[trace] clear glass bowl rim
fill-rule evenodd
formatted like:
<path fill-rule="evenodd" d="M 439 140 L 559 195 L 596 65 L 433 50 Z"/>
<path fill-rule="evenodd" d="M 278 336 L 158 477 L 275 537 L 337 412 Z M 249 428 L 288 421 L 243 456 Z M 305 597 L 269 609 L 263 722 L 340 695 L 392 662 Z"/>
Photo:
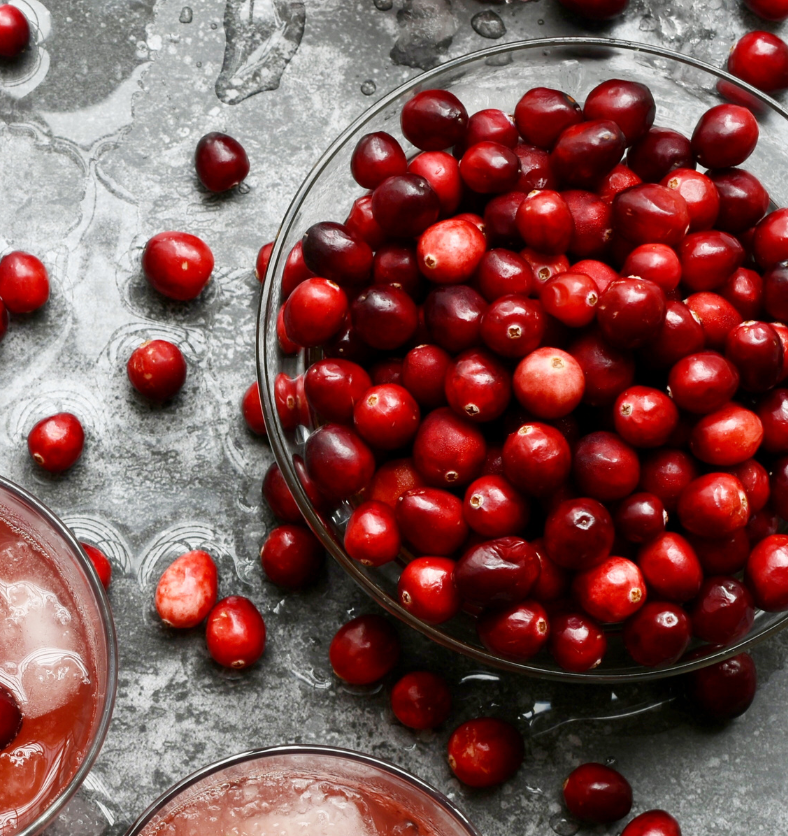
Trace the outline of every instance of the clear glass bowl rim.
<path fill-rule="evenodd" d="M 447 797 L 427 783 L 396 765 L 367 754 L 348 749 L 318 744 L 305 745 L 289 744 L 256 749 L 230 756 L 201 768 L 186 777 L 168 789 L 151 804 L 130 827 L 124 836 L 138 836 L 156 814 L 181 793 L 205 778 L 232 766 L 250 761 L 263 760 L 269 757 L 284 755 L 324 755 L 367 765 L 388 773 L 419 789 L 439 805 L 467 831 L 468 836 L 480 836 L 478 832 L 459 809 L 455 807 Z"/>
<path fill-rule="evenodd" d="M 118 670 L 118 652 L 116 631 L 108 598 L 91 561 L 71 530 L 45 505 L 31 493 L 0 475 L 0 488 L 12 494 L 29 506 L 49 524 L 69 546 L 73 556 L 85 571 L 101 620 L 108 652 L 107 665 L 107 684 L 105 704 L 95 735 L 78 770 L 56 798 L 35 820 L 22 830 L 17 832 L 14 836 L 33 836 L 48 826 L 61 811 L 82 784 L 92 768 L 104 742 L 112 716 L 116 697 Z"/>
<path fill-rule="evenodd" d="M 472 645 L 416 618 L 363 573 L 326 530 L 299 481 L 291 460 L 286 437 L 279 421 L 274 402 L 274 376 L 267 365 L 266 323 L 275 324 L 279 301 L 274 296 L 274 279 L 280 265 L 287 256 L 284 246 L 302 204 L 326 167 L 336 155 L 363 127 L 403 94 L 418 88 L 426 89 L 430 82 L 480 60 L 512 53 L 561 47 L 592 47 L 653 55 L 692 67 L 744 90 L 753 98 L 788 121 L 788 111 L 766 94 L 725 71 L 699 60 L 659 46 L 618 39 L 578 37 L 536 39 L 506 43 L 466 54 L 413 77 L 393 90 L 366 110 L 346 127 L 322 155 L 304 180 L 287 210 L 275 240 L 264 282 L 258 312 L 256 351 L 257 372 L 268 439 L 285 481 L 306 521 L 332 556 L 375 602 L 402 621 L 441 645 L 489 666 L 554 681 L 607 684 L 640 682 L 665 678 L 699 669 L 746 651 L 788 626 L 788 612 L 784 613 L 774 624 L 729 646 L 712 650 L 703 656 L 656 669 L 638 668 L 607 673 L 588 672 L 580 673 L 548 669 L 535 664 L 514 662 L 490 653 L 480 646 Z"/>

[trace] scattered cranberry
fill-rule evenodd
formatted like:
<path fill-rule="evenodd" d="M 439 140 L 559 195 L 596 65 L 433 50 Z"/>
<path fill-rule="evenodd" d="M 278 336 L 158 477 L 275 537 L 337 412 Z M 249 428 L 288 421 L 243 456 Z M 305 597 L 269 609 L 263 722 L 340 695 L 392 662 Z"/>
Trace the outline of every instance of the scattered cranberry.
<path fill-rule="evenodd" d="M 396 631 L 386 619 L 377 615 L 362 615 L 343 625 L 337 632 L 332 640 L 329 651 L 330 662 L 336 676 L 353 685 L 369 685 L 381 679 L 394 668 L 400 657 L 400 644 Z"/>
<path fill-rule="evenodd" d="M 630 812 L 632 804 L 632 788 L 620 773 L 610 767 L 596 763 L 585 763 L 575 769 L 566 779 L 563 786 L 563 793 L 566 806 L 571 814 L 582 821 L 597 824 L 607 824 L 623 818 Z"/>
<path fill-rule="evenodd" d="M 664 445 L 675 429 L 679 420 L 679 413 L 673 401 L 664 393 L 659 390 L 644 386 L 634 386 L 627 389 L 619 395 L 614 406 L 614 426 L 619 435 L 628 443 L 636 447 L 658 447 Z"/>
<path fill-rule="evenodd" d="M 715 720 L 729 720 L 741 715 L 748 709 L 754 698 L 757 686 L 757 672 L 750 654 L 742 653 L 731 658 L 699 669 L 689 674 L 687 678 L 687 689 L 688 695 L 697 708 L 708 718 Z"/>
<path fill-rule="evenodd" d="M 532 192 L 521 202 L 516 214 L 515 223 L 527 246 L 543 253 L 554 255 L 566 253 L 574 232 L 574 224 L 570 210 L 563 198 L 558 192 L 546 190 Z"/>
<path fill-rule="evenodd" d="M 0 57 L 7 59 L 15 59 L 26 49 L 30 40 L 30 29 L 28 21 L 24 14 L 16 7 L 10 4 L 2 4 L 0 8 Z M 4 748 L 0 744 L 0 749 Z"/>
<path fill-rule="evenodd" d="M 749 505 L 745 491 L 740 481 L 732 475 L 723 473 L 711 473 L 695 479 L 684 488 L 678 501 L 678 516 L 684 528 L 691 532 L 704 537 L 721 537 L 745 526 L 749 516 Z"/>
<path fill-rule="evenodd" d="M 534 351 L 540 344 L 544 338 L 547 322 L 542 304 L 518 294 L 508 294 L 494 300 L 483 316 L 481 322 L 480 335 L 483 342 L 498 355 L 507 358 L 520 358 Z"/>
<path fill-rule="evenodd" d="M 437 220 L 440 210 L 440 199 L 427 180 L 419 175 L 408 173 L 387 178 L 372 193 L 372 209 L 373 217 L 386 234 L 396 237 L 408 237 L 418 235 Z"/>
<path fill-rule="evenodd" d="M 200 550 L 192 550 L 178 557 L 163 573 L 158 583 L 155 595 L 155 604 L 157 611 L 163 622 L 169 626 L 182 629 L 191 628 L 197 625 L 206 618 L 216 602 L 218 587 L 218 573 L 214 561 L 207 552 Z"/>
<path fill-rule="evenodd" d="M 347 524 L 344 539 L 345 548 L 350 557 L 368 566 L 380 566 L 395 559 L 400 554 L 401 540 L 394 511 L 386 502 L 372 500 L 360 504 L 354 511 Z"/>
<path fill-rule="evenodd" d="M 668 516 L 661 499 L 653 494 L 643 492 L 632 494 L 618 503 L 614 516 L 616 533 L 631 543 L 646 543 L 656 538 L 664 532 Z"/>
<path fill-rule="evenodd" d="M 471 147 L 463 154 L 459 167 L 460 175 L 467 188 L 479 194 L 490 194 L 507 192 L 516 185 L 520 172 L 520 162 L 518 156 L 509 148 L 496 142 L 483 141 Z"/>
<path fill-rule="evenodd" d="M 466 785 L 479 788 L 493 786 L 504 782 L 513 776 L 520 766 L 524 757 L 524 744 L 520 732 L 511 724 L 495 718 L 484 717 L 468 721 L 457 728 L 452 734 L 448 743 L 448 759 L 449 765 L 456 777 Z"/>
<path fill-rule="evenodd" d="M 416 730 L 431 729 L 441 725 L 450 715 L 452 704 L 451 693 L 444 679 L 436 674 L 425 671 L 417 671 L 404 675 L 394 686 L 391 693 L 391 704 L 394 715 L 403 725 Z"/>
<path fill-rule="evenodd" d="M 493 420 L 502 414 L 510 402 L 512 388 L 509 369 L 496 357 L 483 349 L 471 349 L 457 356 L 447 369 L 444 385 L 446 397 L 450 407 L 458 414 L 478 423 Z"/>
<path fill-rule="evenodd" d="M 649 88 L 639 83 L 616 79 L 611 79 L 598 85 L 587 95 L 583 110 L 584 117 L 589 120 L 598 119 L 610 119 L 618 124 L 625 136 L 628 146 L 639 139 L 649 131 L 655 118 L 656 104 Z"/>
<path fill-rule="evenodd" d="M 690 217 L 690 231 L 707 230 L 712 228 L 717 220 L 720 208 L 720 197 L 714 183 L 707 175 L 699 173 L 693 169 L 676 169 L 669 174 L 661 181 L 661 185 L 674 189 L 685 199 Z"/>
<path fill-rule="evenodd" d="M 71 413 L 62 412 L 41 420 L 31 429 L 27 440 L 29 452 L 38 465 L 51 473 L 60 473 L 72 467 L 82 455 L 85 437 L 83 428 L 78 418 Z"/>
<path fill-rule="evenodd" d="M 757 88 L 766 92 L 781 90 L 788 87 L 788 45 L 778 36 L 765 31 L 755 31 L 745 34 L 735 45 L 728 56 L 727 68 L 730 73 Z"/>
<path fill-rule="evenodd" d="M 682 836 L 680 827 L 676 819 L 667 812 L 660 810 L 651 810 L 641 814 L 631 821 L 625 828 L 620 836 Z"/>
<path fill-rule="evenodd" d="M 413 445 L 413 455 L 416 468 L 427 483 L 434 486 L 449 486 L 454 487 L 467 485 L 478 476 L 484 463 L 487 449 L 484 437 L 478 428 L 469 421 L 457 415 L 449 408 L 439 408 L 428 414 L 419 427 Z"/>
<path fill-rule="evenodd" d="M 453 617 L 460 610 L 461 600 L 454 579 L 455 562 L 449 558 L 439 557 L 419 557 L 412 561 L 403 569 L 398 582 L 398 599 L 403 607 L 417 618 L 429 624 L 441 624 Z"/>
<path fill-rule="evenodd" d="M 340 286 L 332 281 L 322 278 L 315 278 L 306 280 L 297 286 L 285 302 L 284 323 L 288 336 L 301 346 L 312 347 L 324 343 L 338 332 L 342 326 L 348 307 L 347 296 Z"/>
<path fill-rule="evenodd" d="M 681 409 L 700 414 L 707 414 L 715 411 L 725 405 L 738 389 L 740 380 L 737 368 L 728 360 L 719 353 L 708 351 L 690 355 L 679 360 L 671 369 L 668 382 L 671 395 L 674 401 Z"/>
<path fill-rule="evenodd" d="M 555 507 L 546 519 L 544 533 L 544 547 L 551 560 L 564 568 L 581 571 L 599 564 L 608 557 L 612 548 L 615 534 L 612 520 L 608 511 L 602 504 L 592 498 L 567 499 Z"/>
<path fill-rule="evenodd" d="M 739 464 L 753 457 L 760 446 L 763 436 L 763 428 L 760 420 L 756 414 L 734 403 L 729 403 L 715 412 L 705 416 L 694 425 L 690 437 L 690 449 L 698 459 L 708 464 L 720 466 L 730 466 Z"/>
<path fill-rule="evenodd" d="M 634 277 L 613 281 L 601 295 L 597 307 L 597 321 L 606 340 L 616 348 L 631 349 L 641 346 L 657 335 L 666 315 L 666 300 L 664 292 L 658 285 L 640 278 Z"/>
<path fill-rule="evenodd" d="M 613 216 L 614 224 L 618 232 L 634 244 L 661 243 L 671 246 L 678 244 L 689 230 L 690 216 L 686 201 L 677 191 L 655 183 L 644 183 L 623 192 L 616 196 L 613 202 Z"/>
<path fill-rule="evenodd" d="M 745 576 L 746 585 L 753 595 L 755 605 L 761 609 L 770 612 L 780 612 L 788 609 L 788 536 L 781 534 L 775 534 L 764 539 L 755 546 L 747 562 Z"/>
<path fill-rule="evenodd" d="M 301 525 L 287 524 L 273 529 L 267 537 L 261 550 L 261 558 L 263 569 L 268 579 L 276 585 L 289 589 L 300 589 L 317 579 L 324 562 L 324 551 L 322 545 L 310 530 Z"/>
<path fill-rule="evenodd" d="M 0 261 L 0 296 L 9 312 L 15 314 L 24 314 L 36 311 L 46 303 L 50 294 L 50 286 L 46 268 L 37 257 L 21 251 L 13 251 L 4 256 Z M 8 6 L 0 6 L 0 38 L 2 38 L 2 10 L 6 8 L 16 8 Z"/>
<path fill-rule="evenodd" d="M 142 343 L 131 355 L 127 364 L 127 373 L 132 386 L 148 400 L 158 403 L 168 400 L 180 391 L 186 379 L 187 367 L 182 353 L 177 346 L 167 340 L 152 340 Z M 262 411 L 260 406 L 260 419 L 262 422 Z M 263 435 L 266 429 L 263 423 Z M 259 403 L 259 391 L 257 397 Z"/>
<path fill-rule="evenodd" d="M 198 237 L 183 232 L 163 232 L 154 236 L 148 241 L 142 256 L 142 268 L 146 278 L 153 288 L 166 297 L 178 301 L 189 301 L 198 297 L 210 279 L 214 264 L 213 254 L 207 245 Z"/>
<path fill-rule="evenodd" d="M 258 253 L 255 265 L 255 276 L 261 284 L 264 282 L 274 245 L 274 242 L 269 242 L 262 246 Z"/>
<path fill-rule="evenodd" d="M 4 686 L 0 685 L 0 752 L 7 748 L 16 738 L 21 728 L 23 720 L 23 716 L 20 708 L 13 694 Z"/>
<path fill-rule="evenodd" d="M 578 328 L 589 325 L 594 319 L 599 298 L 599 289 L 594 279 L 581 273 L 569 272 L 552 278 L 543 287 L 540 298 L 546 312 L 568 326 Z"/>
<path fill-rule="evenodd" d="M 105 554 L 101 550 L 94 546 L 81 542 L 80 544 L 90 560 L 95 570 L 104 589 L 108 589 L 111 582 L 112 572 L 112 566 Z"/>
<path fill-rule="evenodd" d="M 206 626 L 206 640 L 209 653 L 218 664 L 238 670 L 249 667 L 261 657 L 265 649 L 266 639 L 266 629 L 264 621 L 258 610 L 250 600 L 242 596 L 230 596 L 219 601 L 209 614 Z"/>
<path fill-rule="evenodd" d="M 225 192 L 241 183 L 249 173 L 250 165 L 246 152 L 240 143 L 232 137 L 217 131 L 204 135 L 198 142 L 195 153 L 195 164 L 197 175 L 203 186 L 212 192 Z"/>

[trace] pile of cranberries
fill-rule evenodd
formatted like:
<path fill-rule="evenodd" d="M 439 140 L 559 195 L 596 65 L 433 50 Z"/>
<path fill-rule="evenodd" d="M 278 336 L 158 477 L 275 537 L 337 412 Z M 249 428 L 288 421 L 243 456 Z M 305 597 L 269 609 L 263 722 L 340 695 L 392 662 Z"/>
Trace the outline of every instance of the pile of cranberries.
<path fill-rule="evenodd" d="M 523 663 L 545 649 L 566 671 L 585 672 L 602 663 L 610 636 L 617 633 L 634 662 L 651 668 L 676 663 L 694 639 L 720 647 L 747 635 L 757 610 L 788 610 L 788 537 L 776 532 L 788 513 L 788 331 L 788 208 L 770 212 L 767 189 L 743 167 L 758 142 L 759 124 L 747 108 L 723 103 L 702 114 L 691 137 L 654 125 L 656 103 L 645 85 L 613 78 L 590 91 L 583 106 L 561 91 L 538 87 L 523 94 L 512 116 L 492 108 L 471 115 L 451 92 L 421 91 L 401 110 L 402 133 L 420 151 L 409 160 L 401 144 L 386 132 L 362 136 L 351 158 L 352 176 L 367 192 L 356 200 L 345 223 L 317 222 L 291 251 L 284 266 L 277 331 L 283 353 L 312 349 L 320 358 L 295 380 L 281 373 L 275 383 L 276 409 L 283 428 L 314 427 L 296 464 L 305 489 L 320 514 L 347 500 L 353 507 L 344 538 L 348 555 L 369 567 L 402 560 L 398 591 L 400 605 L 428 624 L 442 624 L 463 611 L 475 616 L 480 643 L 500 657 Z M 280 519 L 297 524 L 301 518 L 276 464 L 265 477 L 263 494 Z M 258 391 L 250 388 L 248 420 L 261 431 Z M 258 275 L 271 255 L 268 244 L 258 257 Z"/>

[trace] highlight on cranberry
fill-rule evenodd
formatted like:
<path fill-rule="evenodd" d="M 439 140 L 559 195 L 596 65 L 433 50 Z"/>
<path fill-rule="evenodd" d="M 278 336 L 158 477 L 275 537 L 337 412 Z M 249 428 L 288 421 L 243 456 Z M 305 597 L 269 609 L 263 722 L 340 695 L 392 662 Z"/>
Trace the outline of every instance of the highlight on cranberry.
<path fill-rule="evenodd" d="M 27 439 L 29 452 L 36 463 L 45 470 L 52 473 L 60 473 L 72 467 L 82 455 L 85 438 L 84 430 L 78 418 L 70 412 L 61 412 L 41 420 L 31 430 Z"/>
<path fill-rule="evenodd" d="M 209 247 L 198 237 L 184 232 L 168 231 L 153 236 L 147 243 L 142 256 L 142 267 L 144 275 L 152 287 L 164 296 L 177 301 L 189 301 L 198 297 L 209 281 L 214 267 L 214 257 Z"/>
<path fill-rule="evenodd" d="M 21 10 L 9 3 L 0 5 L 0 58 L 7 59 L 15 59 L 23 52 L 30 42 L 30 28 L 28 20 Z"/>
<path fill-rule="evenodd" d="M 356 200 L 345 224 L 327 220 L 311 226 L 286 258 L 276 335 L 284 352 L 309 349 L 306 374 L 277 379 L 277 413 L 284 430 L 306 439 L 299 477 L 322 513 L 343 504 L 345 550 L 372 572 L 408 551 L 396 592 L 400 607 L 428 625 L 475 617 L 479 643 L 499 658 L 526 665 L 532 659 L 576 675 L 615 659 L 658 670 L 676 664 L 701 645 L 736 646 L 750 631 L 758 610 L 788 611 L 788 537 L 777 531 L 788 511 L 788 208 L 769 212 L 769 191 L 746 167 L 760 137 L 757 117 L 735 102 L 700 111 L 691 137 L 659 125 L 668 116 L 645 85 L 613 78 L 587 92 L 584 104 L 559 89 L 524 90 L 520 101 L 470 114 L 456 96 L 443 90 L 422 90 L 401 111 L 402 137 L 377 132 L 361 138 L 351 160 L 354 180 L 369 191 Z M 332 644 L 332 663 L 339 676 L 360 684 L 384 676 L 395 653 L 387 625 L 360 622 Z M 270 471 L 264 489 L 282 523 L 298 524 L 301 516 L 278 471 Z M 616 4 L 576 2 L 588 16 L 610 16 Z"/>

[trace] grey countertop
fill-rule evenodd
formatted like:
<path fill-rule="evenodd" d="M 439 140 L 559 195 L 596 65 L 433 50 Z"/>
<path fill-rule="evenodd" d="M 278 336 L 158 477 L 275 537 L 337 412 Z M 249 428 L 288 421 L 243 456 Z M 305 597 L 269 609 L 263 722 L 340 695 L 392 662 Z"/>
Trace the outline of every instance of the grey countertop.
<path fill-rule="evenodd" d="M 257 249 L 275 235 L 279 221 L 302 179 L 334 136 L 375 99 L 424 68 L 494 43 L 479 32 L 506 40 L 586 33 L 659 43 L 721 66 L 734 39 L 749 28 L 769 28 L 731 0 L 633 1 L 625 16 L 612 24 L 587 26 L 563 13 L 554 0 L 493 5 L 470 0 L 45 0 L 14 0 L 37 24 L 38 44 L 20 64 L 0 67 L 0 249 L 28 249 L 47 262 L 53 281 L 52 301 L 40 313 L 13 323 L 0 349 L 0 453 L 3 474 L 34 492 L 77 532 L 110 553 L 115 573 L 110 595 L 120 638 L 121 673 L 114 722 L 89 782 L 114 821 L 94 828 L 84 791 L 52 832 L 119 834 L 166 787 L 203 764 L 249 748 L 288 742 L 320 742 L 360 749 L 400 764 L 449 794 L 487 836 L 545 836 L 566 830 L 557 821 L 561 781 L 583 760 L 613 759 L 635 787 L 635 812 L 663 806 L 678 816 L 686 836 L 787 833 L 788 829 L 788 724 L 786 718 L 788 636 L 775 638 L 755 651 L 762 686 L 749 713 L 722 729 L 704 729 L 673 705 L 640 713 L 638 709 L 665 699 L 665 685 L 643 686 L 637 691 L 560 686 L 482 670 L 401 629 L 407 650 L 402 668 L 426 664 L 443 671 L 456 689 L 455 723 L 489 711 L 516 721 L 528 739 L 526 762 L 514 780 L 494 791 L 468 792 L 452 778 L 444 759 L 449 728 L 415 735 L 393 721 L 385 689 L 349 690 L 332 677 L 326 653 L 332 633 L 348 617 L 374 608 L 334 564 L 313 590 L 286 596 L 263 579 L 257 554 L 273 519 L 260 500 L 260 482 L 272 454 L 243 424 L 238 401 L 254 376 L 254 339 L 259 287 L 252 270 Z M 242 674 L 220 671 L 208 658 L 200 629 L 179 636 L 162 628 L 152 610 L 152 593 L 163 566 L 187 547 L 204 547 L 219 559 L 222 594 L 243 593 L 258 603 L 267 621 L 270 642 L 262 663 Z M 214 250 L 217 268 L 209 289 L 195 304 L 167 304 L 149 290 L 139 275 L 139 254 L 149 236 L 164 229 L 182 229 L 201 235 Z M 151 337 L 175 338 L 187 356 L 189 375 L 184 391 L 168 406 L 151 409 L 129 389 L 125 359 L 138 342 Z M 49 477 L 32 466 L 24 437 L 35 420 L 62 408 L 79 414 L 87 430 L 83 460 L 63 477 Z M 196 183 L 191 157 L 198 138 L 212 129 L 231 133 L 247 148 L 253 169 L 244 186 L 229 197 L 210 197 Z M 592 832 L 619 834 L 621 825 Z"/>

